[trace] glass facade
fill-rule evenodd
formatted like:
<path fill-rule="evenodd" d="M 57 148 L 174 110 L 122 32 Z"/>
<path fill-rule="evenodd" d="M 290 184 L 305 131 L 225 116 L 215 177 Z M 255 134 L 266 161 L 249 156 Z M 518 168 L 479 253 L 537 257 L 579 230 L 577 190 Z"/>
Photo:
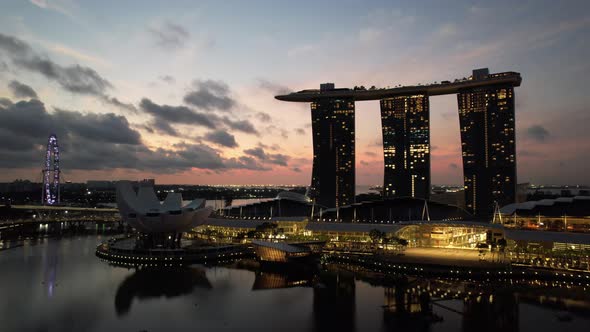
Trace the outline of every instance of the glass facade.
<path fill-rule="evenodd" d="M 383 193 L 384 197 L 408 197 L 428 199 L 430 195 L 430 137 L 429 114 L 429 100 L 426 94 L 399 96 L 380 100 L 384 157 L 384 180 Z"/>
<path fill-rule="evenodd" d="M 339 99 L 323 98 L 311 103 L 312 126 L 313 136 L 313 164 L 310 197 L 319 204 L 330 208 L 347 205 L 354 203 L 355 193 L 355 105 L 353 99 Z"/>
<path fill-rule="evenodd" d="M 458 93 L 458 99 L 464 178 L 466 208 L 472 214 L 483 217 L 491 215 L 494 209 L 495 202 L 502 206 L 515 202 L 516 190 L 515 129 L 515 113 L 514 88 L 509 85 L 501 85 L 469 89 Z"/>

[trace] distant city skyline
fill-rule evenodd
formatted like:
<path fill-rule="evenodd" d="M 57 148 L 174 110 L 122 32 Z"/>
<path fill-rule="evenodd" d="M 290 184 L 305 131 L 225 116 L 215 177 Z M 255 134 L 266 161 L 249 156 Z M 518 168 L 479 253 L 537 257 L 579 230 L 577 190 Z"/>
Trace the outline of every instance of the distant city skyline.
<path fill-rule="evenodd" d="M 0 183 L 20 178 L 40 182 L 47 137 L 54 132 L 60 141 L 62 178 L 67 181 L 155 178 L 158 184 L 307 184 L 311 183 L 313 151 L 309 105 L 276 101 L 272 96 L 334 82 L 336 87 L 413 85 L 469 76 L 473 68 L 488 67 L 491 72 L 516 71 L 522 73 L 523 83 L 515 92 L 517 181 L 541 184 L 590 184 L 590 131 L 585 128 L 590 121 L 590 97 L 585 88 L 590 76 L 590 46 L 586 41 L 590 28 L 589 4 L 584 1 L 551 2 L 547 1 L 478 3 L 457 1 L 451 4 L 378 1 L 326 3 L 306 2 L 249 2 L 179 1 L 169 5 L 149 1 L 123 2 L 8 0 L 0 4 L 0 159 Z M 431 153 L 431 184 L 463 184 L 457 96 L 430 97 Z M 371 185 L 383 183 L 383 155 L 379 101 L 357 103 L 355 108 L 356 154 L 356 185 Z"/>

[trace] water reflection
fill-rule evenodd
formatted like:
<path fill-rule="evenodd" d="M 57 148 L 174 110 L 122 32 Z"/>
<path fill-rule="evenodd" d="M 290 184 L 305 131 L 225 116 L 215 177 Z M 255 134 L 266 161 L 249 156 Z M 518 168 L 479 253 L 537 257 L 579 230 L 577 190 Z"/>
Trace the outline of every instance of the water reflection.
<path fill-rule="evenodd" d="M 586 288 L 569 284 L 524 280 L 507 280 L 485 281 L 412 277 L 399 275 L 384 275 L 370 272 L 348 271 L 341 266 L 331 265 L 324 269 L 310 271 L 293 269 L 284 272 L 256 270 L 253 290 L 290 288 L 295 287 L 313 287 L 312 320 L 313 330 L 357 331 L 357 311 L 356 284 L 361 281 L 382 289 L 384 301 L 381 306 L 383 321 L 382 329 L 386 331 L 431 331 L 434 325 L 441 323 L 443 330 L 447 330 L 445 319 L 458 322 L 462 331 L 495 332 L 508 332 L 519 331 L 521 323 L 520 319 L 519 304 L 524 303 L 555 310 L 553 318 L 554 322 L 568 322 L 574 319 L 568 312 L 576 313 L 582 317 L 590 317 L 590 295 Z"/>
<path fill-rule="evenodd" d="M 52 297 L 57 286 L 57 281 L 58 259 L 58 242 L 52 242 L 48 244 L 47 249 L 43 258 L 43 272 L 44 270 L 42 283 L 46 288 L 48 297 Z"/>
<path fill-rule="evenodd" d="M 136 298 L 141 301 L 146 299 L 162 297 L 169 298 L 176 297 L 192 293 L 195 287 L 211 289 L 212 287 L 203 269 L 196 267 L 180 267 L 172 269 L 141 269 L 126 278 L 120 285 L 116 293 L 115 300 L 115 308 L 118 316 L 126 315 L 129 311 L 134 298 Z"/>
<path fill-rule="evenodd" d="M 314 274 L 308 271 L 303 271 L 282 273 L 274 271 L 258 270 L 255 273 L 255 279 L 251 290 L 263 290 L 278 289 L 296 287 L 310 287 L 314 278 Z"/>
<path fill-rule="evenodd" d="M 354 274 L 346 271 L 323 271 L 319 273 L 319 282 L 315 287 L 313 293 L 313 319 L 315 331 L 356 331 L 356 286 Z"/>
<path fill-rule="evenodd" d="M 286 272 L 263 269 L 254 264 L 211 267 L 197 266 L 164 270 L 131 270 L 106 264 L 94 256 L 94 250 L 101 239 L 94 237 L 80 237 L 65 239 L 48 239 L 0 252 L 0 286 L 0 331 L 111 331 L 127 330 L 169 331 L 171 326 L 181 330 L 199 328 L 206 331 L 219 329 L 265 331 L 283 330 L 320 331 L 430 331 L 434 332 L 461 331 L 534 331 L 557 330 L 590 331 L 590 286 L 586 283 L 558 282 L 510 279 L 498 280 L 474 280 L 444 279 L 383 274 L 357 269 L 352 266 L 330 265 L 308 270 L 296 269 Z"/>

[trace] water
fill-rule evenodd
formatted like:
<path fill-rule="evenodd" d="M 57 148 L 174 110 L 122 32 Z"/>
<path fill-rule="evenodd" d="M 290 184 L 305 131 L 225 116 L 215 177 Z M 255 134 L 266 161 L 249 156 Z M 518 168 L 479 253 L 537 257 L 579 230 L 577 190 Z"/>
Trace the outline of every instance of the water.
<path fill-rule="evenodd" d="M 407 284 L 385 287 L 371 274 L 356 274 L 338 269 L 284 274 L 240 268 L 195 266 L 173 271 L 136 270 L 110 266 L 94 256 L 95 246 L 105 238 L 89 236 L 76 238 L 42 240 L 37 243 L 0 251 L 0 331 L 167 331 L 171 330 L 330 331 L 490 331 L 587 331 L 590 327 L 590 290 L 545 287 L 540 285 L 524 290 L 519 286 L 483 285 L 453 281 L 408 278 Z M 423 316 L 407 313 L 421 310 L 416 303 L 398 307 L 397 315 L 391 305 L 404 291 L 427 285 L 437 288 L 467 287 L 484 293 L 479 302 L 447 299 L 436 300 L 432 306 L 434 315 L 442 318 L 442 322 L 428 322 Z M 286 285 L 300 285 L 292 288 L 280 288 Z"/>

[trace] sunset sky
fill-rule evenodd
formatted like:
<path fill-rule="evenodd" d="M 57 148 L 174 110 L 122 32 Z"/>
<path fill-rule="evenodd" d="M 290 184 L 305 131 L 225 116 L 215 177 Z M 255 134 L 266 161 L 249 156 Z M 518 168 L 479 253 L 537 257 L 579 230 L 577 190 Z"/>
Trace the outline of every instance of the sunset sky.
<path fill-rule="evenodd" d="M 61 148 L 61 165 L 65 181 L 156 178 L 157 183 L 217 184 L 310 184 L 312 150 L 309 105 L 276 101 L 273 95 L 317 87 L 324 82 L 334 82 L 337 87 L 408 85 L 467 77 L 474 68 L 488 67 L 491 72 L 514 71 L 522 73 L 522 86 L 515 89 L 518 181 L 545 184 L 590 184 L 590 2 L 584 1 L 255 1 L 154 1 L 1 0 L 0 5 L 0 140 L 0 182 L 21 178 L 40 181 L 47 137 L 56 132 Z M 462 177 L 457 100 L 455 95 L 431 97 L 432 184 L 462 184 Z M 356 103 L 356 162 L 357 184 L 381 184 L 383 165 L 378 101 Z"/>

